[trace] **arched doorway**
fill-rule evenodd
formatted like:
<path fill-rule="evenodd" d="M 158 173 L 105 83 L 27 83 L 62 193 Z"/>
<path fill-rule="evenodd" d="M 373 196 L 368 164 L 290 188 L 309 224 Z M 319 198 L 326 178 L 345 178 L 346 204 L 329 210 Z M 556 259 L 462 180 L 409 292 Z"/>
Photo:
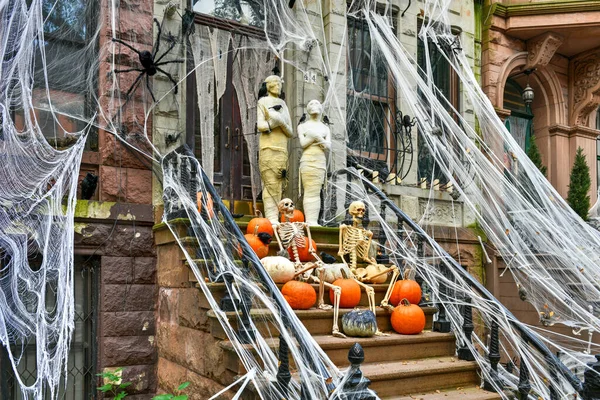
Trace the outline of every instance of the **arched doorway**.
<path fill-rule="evenodd" d="M 515 80 L 508 79 L 505 86 L 503 108 L 511 111 L 511 115 L 506 118 L 505 124 L 507 128 L 519 145 L 527 152 L 531 143 L 531 138 L 533 134 L 533 114 L 530 106 L 525 104 L 522 99 L 522 88 Z"/>

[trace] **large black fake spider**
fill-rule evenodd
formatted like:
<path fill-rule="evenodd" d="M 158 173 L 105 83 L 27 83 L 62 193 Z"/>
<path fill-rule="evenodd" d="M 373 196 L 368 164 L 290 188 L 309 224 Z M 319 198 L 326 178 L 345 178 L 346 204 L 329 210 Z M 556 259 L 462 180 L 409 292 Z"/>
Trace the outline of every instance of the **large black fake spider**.
<path fill-rule="evenodd" d="M 119 43 L 129 48 L 137 54 L 142 68 L 132 68 L 120 70 L 115 69 L 113 72 L 117 74 L 135 71 L 141 72 L 127 92 L 126 97 L 127 102 L 131 93 L 137 88 L 141 79 L 146 75 L 146 85 L 151 95 L 154 102 L 156 102 L 155 97 L 150 87 L 149 80 L 149 76 L 154 76 L 158 71 L 163 74 L 174 84 L 174 94 L 177 94 L 177 83 L 171 75 L 160 67 L 172 63 L 182 63 L 186 60 L 177 59 L 177 60 L 160 61 L 177 45 L 177 39 L 169 33 L 166 35 L 166 39 L 170 44 L 166 51 L 156 58 L 159 52 L 162 33 L 161 27 L 157 19 L 153 18 L 158 28 L 158 33 L 156 41 L 154 45 L 152 53 L 147 50 L 140 51 L 136 49 L 129 44 L 117 38 L 112 38 L 112 41 Z"/>

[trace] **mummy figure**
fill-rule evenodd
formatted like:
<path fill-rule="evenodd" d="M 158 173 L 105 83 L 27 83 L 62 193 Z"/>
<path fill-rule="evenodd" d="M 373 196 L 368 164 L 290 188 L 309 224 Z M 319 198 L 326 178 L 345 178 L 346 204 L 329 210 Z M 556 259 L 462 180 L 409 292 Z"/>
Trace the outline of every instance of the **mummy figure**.
<path fill-rule="evenodd" d="M 360 201 L 355 201 L 350 204 L 348 211 L 353 219 L 353 225 L 340 224 L 339 249 L 338 254 L 346 265 L 348 265 L 344 257 L 348 255 L 350 263 L 349 268 L 354 279 L 364 288 L 369 300 L 369 306 L 375 315 L 375 304 L 374 289 L 365 283 L 385 283 L 388 274 L 392 271 L 392 277 L 386 293 L 380 305 L 382 307 L 388 309 L 394 309 L 388 302 L 392 292 L 395 283 L 399 275 L 398 268 L 394 265 L 388 267 L 376 263 L 375 259 L 369 256 L 373 233 L 366 229 L 360 227 L 366 210 L 365 204 Z M 357 268 L 357 264 L 359 260 L 370 264 L 365 268 Z"/>
<path fill-rule="evenodd" d="M 332 308 L 332 306 L 324 303 L 324 295 L 325 287 L 329 288 L 334 291 L 334 309 L 332 334 L 337 337 L 346 337 L 339 330 L 338 322 L 340 300 L 341 296 L 341 288 L 326 281 L 326 264 L 323 263 L 312 246 L 312 240 L 309 224 L 302 222 L 289 222 L 293 216 L 295 207 L 291 199 L 285 198 L 279 202 L 278 206 L 280 213 L 284 216 L 285 222 L 276 225 L 274 231 L 279 247 L 281 253 L 285 253 L 290 247 L 292 250 L 293 258 L 296 268 L 295 278 L 303 281 L 312 282 L 319 284 L 318 308 L 326 310 Z M 316 261 L 307 263 L 304 267 L 300 260 L 297 248 L 309 245 L 308 251 Z M 318 277 L 314 275 L 315 271 L 318 275 Z"/>

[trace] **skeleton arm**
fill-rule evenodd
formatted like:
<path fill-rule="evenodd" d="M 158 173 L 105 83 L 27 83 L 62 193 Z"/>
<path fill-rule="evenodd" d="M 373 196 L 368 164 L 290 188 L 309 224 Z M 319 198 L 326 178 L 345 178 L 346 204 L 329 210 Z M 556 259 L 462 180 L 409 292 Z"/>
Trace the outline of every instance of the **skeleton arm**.
<path fill-rule="evenodd" d="M 284 251 L 284 249 L 280 238 L 278 233 L 279 229 L 279 225 L 277 226 L 275 226 L 274 232 L 277 242 L 279 246 L 280 252 Z"/>
<path fill-rule="evenodd" d="M 346 260 L 344 259 L 343 240 L 346 233 L 347 225 L 343 224 L 341 224 L 339 230 L 339 245 L 338 256 L 340 256 L 344 264 L 347 266 Z"/>
<path fill-rule="evenodd" d="M 312 240 L 310 228 L 308 224 L 307 223 L 303 223 L 303 227 L 304 227 L 307 233 L 308 241 L 308 249 L 309 253 L 313 255 L 313 256 L 317 261 L 322 262 L 320 258 L 318 256 L 315 250 L 312 245 Z"/>
<path fill-rule="evenodd" d="M 366 230 L 366 235 L 368 239 L 367 241 L 367 245 L 366 247 L 368 251 L 371 247 L 373 232 L 369 230 Z M 376 260 L 373 258 L 372 257 L 368 258 L 368 254 L 366 254 L 365 261 L 366 261 L 371 264 L 376 264 Z"/>

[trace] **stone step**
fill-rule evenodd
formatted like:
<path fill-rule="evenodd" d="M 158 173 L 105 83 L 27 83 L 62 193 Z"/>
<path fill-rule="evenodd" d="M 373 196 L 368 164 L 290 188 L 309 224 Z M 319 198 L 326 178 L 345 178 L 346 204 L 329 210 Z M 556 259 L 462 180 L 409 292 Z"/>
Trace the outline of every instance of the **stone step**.
<path fill-rule="evenodd" d="M 397 396 L 383 397 L 382 400 L 491 400 L 502 399 L 499 394 L 491 392 L 487 392 L 478 386 L 468 386 L 464 387 L 460 387 L 450 390 L 440 390 L 430 393 L 424 393 L 422 392 L 410 394 L 406 396 Z"/>
<path fill-rule="evenodd" d="M 317 244 L 321 243 L 325 243 L 334 244 L 337 246 L 339 239 L 339 228 L 335 227 L 310 227 L 311 237 Z M 237 223 L 243 233 L 246 233 L 247 231 L 248 222 L 241 221 Z M 275 237 L 272 241 L 276 242 Z"/>
<path fill-rule="evenodd" d="M 374 289 L 375 299 L 375 305 L 379 305 L 383 299 L 390 284 L 373 284 L 369 285 Z M 225 283 L 207 283 L 213 295 L 217 301 L 220 301 L 225 292 Z M 368 298 L 364 289 L 361 293 L 361 299 L 359 305 L 361 307 L 367 308 L 369 305 Z M 327 304 L 331 304 L 329 293 L 329 289 L 325 288 L 324 301 Z M 190 269 L 189 274 L 189 280 L 192 282 L 197 282 L 196 277 Z M 318 296 L 319 290 L 319 285 L 313 283 L 312 285 Z M 280 290 L 283 284 L 277 284 L 277 285 Z"/>
<path fill-rule="evenodd" d="M 307 329 L 313 335 L 327 335 L 331 333 L 333 322 L 333 310 L 323 310 L 314 308 L 307 310 L 296 310 L 295 313 Z M 276 327 L 267 319 L 263 318 L 269 315 L 269 311 L 265 309 L 252 309 L 250 315 L 255 322 L 257 330 L 266 336 L 276 336 L 278 331 Z M 210 332 L 216 338 L 225 340 L 228 339 L 213 310 L 208 310 L 207 315 L 211 324 Z M 379 329 L 383 332 L 391 332 L 392 330 L 389 311 L 378 307 L 376 310 L 377 321 Z M 438 310 L 434 307 L 422 307 L 426 317 L 426 324 L 425 329 L 430 331 L 432 324 L 433 316 Z M 230 321 L 233 328 L 237 329 L 238 320 L 235 316 L 236 312 L 226 312 L 225 314 Z M 352 311 L 352 309 L 340 309 L 338 324 L 341 330 L 341 317 L 346 313 Z"/>
<path fill-rule="evenodd" d="M 458 360 L 456 357 L 436 357 L 416 360 L 364 363 L 361 367 L 363 374 L 371 380 L 370 388 L 376 392 L 379 397 L 407 395 L 414 393 L 422 393 L 433 392 L 437 390 L 450 389 L 461 387 L 474 386 L 480 382 L 477 363 Z"/>
<path fill-rule="evenodd" d="M 403 335 L 393 332 L 386 336 L 377 336 L 370 338 L 339 338 L 328 335 L 314 335 L 313 337 L 317 343 L 327 354 L 332 362 L 338 366 L 344 368 L 349 366 L 348 353 L 354 343 L 360 343 L 364 350 L 366 363 L 416 359 L 427 357 L 446 357 L 454 355 L 456 346 L 454 334 L 450 333 L 442 333 L 425 331 L 418 335 Z M 230 341 L 226 340 L 220 343 L 221 348 L 227 350 L 226 363 L 228 368 L 233 372 L 239 374 L 245 373 L 242 363 L 238 359 L 234 346 Z M 277 352 L 280 341 L 276 338 L 266 340 L 271 348 Z M 252 350 L 251 346 L 244 345 L 248 350 Z"/>

